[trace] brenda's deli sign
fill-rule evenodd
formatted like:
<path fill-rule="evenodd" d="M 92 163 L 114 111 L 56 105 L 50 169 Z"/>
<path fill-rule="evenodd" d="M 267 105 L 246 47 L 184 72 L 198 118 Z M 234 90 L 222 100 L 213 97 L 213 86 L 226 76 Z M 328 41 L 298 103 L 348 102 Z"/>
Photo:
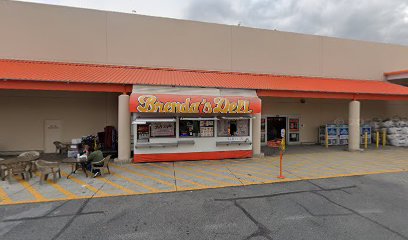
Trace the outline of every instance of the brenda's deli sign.
<path fill-rule="evenodd" d="M 196 95 L 190 96 L 185 96 L 166 94 L 157 94 L 153 95 L 143 94 L 137 94 L 133 93 L 130 98 L 130 108 L 131 112 L 150 113 L 203 113 L 208 114 L 213 113 L 236 114 L 245 114 L 260 113 L 261 109 L 261 102 L 259 98 L 255 97 L 218 96 L 200 96 Z"/>

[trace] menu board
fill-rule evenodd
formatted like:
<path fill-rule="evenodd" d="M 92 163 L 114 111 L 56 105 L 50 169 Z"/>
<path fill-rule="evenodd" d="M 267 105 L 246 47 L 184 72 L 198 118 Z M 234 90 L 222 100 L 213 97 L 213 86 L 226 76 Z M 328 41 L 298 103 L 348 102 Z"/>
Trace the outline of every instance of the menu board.
<path fill-rule="evenodd" d="M 224 120 L 219 120 L 217 124 L 218 124 L 217 127 L 218 136 L 225 137 L 229 136 L 229 122 L 230 121 L 222 119 Z"/>
<path fill-rule="evenodd" d="M 245 119 L 241 119 L 243 120 L 236 120 L 237 128 L 236 136 L 249 136 L 249 120 Z"/>
<path fill-rule="evenodd" d="M 200 122 L 200 136 L 203 137 L 213 137 L 214 135 L 214 131 L 213 124 L 214 126 L 214 121 L 210 120 L 203 120 L 201 121 Z"/>
<path fill-rule="evenodd" d="M 173 122 L 154 122 L 149 126 L 151 127 L 150 132 L 150 136 L 153 137 L 171 137 L 175 136 L 175 123 Z"/>
<path fill-rule="evenodd" d="M 137 125 L 137 141 L 140 142 L 147 142 L 149 139 L 149 125 L 145 124 L 139 124 L 141 125 Z"/>
<path fill-rule="evenodd" d="M 200 127 L 200 136 L 203 137 L 213 137 L 214 135 L 214 128 L 212 127 Z"/>

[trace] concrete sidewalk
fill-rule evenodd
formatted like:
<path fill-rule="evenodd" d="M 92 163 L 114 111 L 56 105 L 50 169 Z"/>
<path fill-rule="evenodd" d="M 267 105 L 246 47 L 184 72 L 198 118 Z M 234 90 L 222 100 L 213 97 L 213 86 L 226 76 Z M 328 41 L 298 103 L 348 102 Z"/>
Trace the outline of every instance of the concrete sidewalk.
<path fill-rule="evenodd" d="M 249 185 L 301 180 L 384 173 L 408 171 L 408 149 L 391 147 L 378 150 L 372 149 L 361 152 L 348 152 L 340 148 L 332 148 L 326 149 L 320 146 L 309 146 L 307 147 L 291 147 L 284 156 L 284 173 L 285 179 L 278 179 L 279 169 L 279 160 L 278 156 L 259 158 L 216 161 L 193 161 L 134 164 L 111 164 L 111 174 L 95 178 L 86 178 L 83 172 L 79 171 L 68 179 L 66 177 L 70 171 L 70 165 L 63 165 L 63 178 L 58 180 L 55 184 L 50 181 L 40 186 L 38 175 L 28 182 L 15 179 L 13 183 L 0 182 L 0 205 L 77 199 L 95 197 L 105 197 L 179 191 Z"/>

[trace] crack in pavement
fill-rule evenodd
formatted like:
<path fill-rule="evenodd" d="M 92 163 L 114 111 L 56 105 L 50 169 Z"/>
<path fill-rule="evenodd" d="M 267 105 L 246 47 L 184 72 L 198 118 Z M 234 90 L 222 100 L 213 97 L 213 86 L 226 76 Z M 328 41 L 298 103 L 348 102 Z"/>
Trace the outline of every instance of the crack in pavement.
<path fill-rule="evenodd" d="M 81 205 L 78 209 L 72 216 L 72 218 L 68 220 L 68 221 L 62 228 L 51 240 L 55 240 L 59 238 L 73 222 L 76 218 L 78 216 L 80 216 L 83 210 L 86 206 L 93 198 L 107 183 L 108 182 L 103 182 L 103 183 L 91 197 L 86 199 Z M 111 179 L 111 176 L 110 177 Z"/>
<path fill-rule="evenodd" d="M 304 190 L 288 192 L 276 193 L 277 194 L 262 195 L 243 197 L 230 198 L 220 199 L 214 199 L 214 201 L 225 201 L 244 200 L 262 198 L 270 198 L 274 197 L 287 195 L 304 193 L 317 192 L 335 191 L 340 190 L 354 188 L 356 188 L 355 184 L 350 186 L 341 187 L 335 188 L 323 189 L 323 188 L 315 190 Z"/>
<path fill-rule="evenodd" d="M 260 236 L 270 240 L 274 239 L 270 236 L 273 232 L 270 229 L 255 219 L 244 207 L 238 203 L 238 200 L 243 200 L 263 198 L 269 198 L 287 195 L 293 194 L 297 194 L 311 192 L 319 192 L 336 191 L 340 191 L 344 189 L 355 188 L 355 185 L 335 188 L 324 188 L 316 184 L 310 183 L 314 185 L 319 188 L 316 190 L 307 190 L 287 192 L 267 195 L 252 196 L 246 197 L 242 197 L 222 199 L 214 199 L 214 201 L 232 201 L 236 207 L 238 207 L 245 215 L 247 217 L 254 223 L 257 228 L 257 230 L 242 240 L 248 240 L 254 237 Z M 299 205 L 302 207 L 313 216 L 314 215 L 303 206 Z"/>
<path fill-rule="evenodd" d="M 320 193 L 322 192 L 313 191 L 315 192 L 310 192 L 321 197 L 325 199 L 329 202 L 337 206 L 347 210 L 353 214 L 354 214 L 365 219 L 366 220 L 377 225 L 386 230 L 387 230 L 392 233 L 399 236 L 400 237 L 408 240 L 408 237 L 404 235 L 377 221 L 368 217 L 363 215 L 357 211 L 356 211 L 337 202 L 322 194 Z M 319 185 L 309 180 L 308 182 L 313 185 L 321 189 L 322 190 L 326 190 L 326 188 L 322 187 Z"/>
<path fill-rule="evenodd" d="M 302 208 L 309 214 L 314 217 L 323 217 L 340 216 L 346 216 L 353 215 L 353 213 L 347 213 L 331 214 L 315 214 L 306 207 L 298 202 L 295 203 L 300 206 Z"/>
<path fill-rule="evenodd" d="M 63 214 L 59 215 L 55 215 L 49 216 L 48 215 L 36 217 L 30 217 L 15 219 L 8 219 L 1 221 L 4 222 L 13 222 L 18 221 L 35 220 L 42 219 L 53 218 L 64 217 L 73 216 L 76 214 Z M 80 213 L 77 215 L 86 215 L 99 214 L 103 214 L 106 212 L 102 211 L 91 211 L 93 212 Z"/>
<path fill-rule="evenodd" d="M 245 185 L 241 180 L 241 179 L 236 176 L 228 167 L 224 167 L 232 174 L 230 175 L 233 175 L 244 187 Z"/>
<path fill-rule="evenodd" d="M 237 202 L 237 200 L 234 200 L 234 205 L 240 209 L 256 226 L 257 228 L 257 230 L 245 238 L 244 239 L 244 240 L 248 240 L 254 237 L 262 236 L 263 237 L 267 239 L 272 240 L 273 238 L 269 235 L 273 232 L 264 225 L 256 220 L 244 207 Z"/>
<path fill-rule="evenodd" d="M 408 240 L 408 237 L 400 233 L 381 223 L 375 220 L 363 215 L 356 211 L 352 209 L 338 203 L 324 195 L 319 192 L 311 192 L 325 199 L 331 203 L 335 205 L 343 208 L 360 217 L 363 218 L 368 221 L 375 224 L 388 231 L 404 239 Z"/>
<path fill-rule="evenodd" d="M 175 186 L 175 190 L 178 191 L 177 184 L 177 180 L 176 175 L 174 161 L 172 164 L 173 170 L 174 182 Z"/>

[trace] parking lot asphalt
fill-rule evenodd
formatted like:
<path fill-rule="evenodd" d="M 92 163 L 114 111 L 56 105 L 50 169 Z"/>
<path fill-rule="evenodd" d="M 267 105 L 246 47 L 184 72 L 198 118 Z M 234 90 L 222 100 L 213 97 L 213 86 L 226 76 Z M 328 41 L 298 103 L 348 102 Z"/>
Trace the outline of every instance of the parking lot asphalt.
<path fill-rule="evenodd" d="M 371 239 L 408 239 L 408 172 L 361 176 L 334 178 L 270 184 L 242 186 L 202 190 L 102 198 L 92 198 L 77 200 L 0 206 L 0 240 L 15 239 Z"/>

